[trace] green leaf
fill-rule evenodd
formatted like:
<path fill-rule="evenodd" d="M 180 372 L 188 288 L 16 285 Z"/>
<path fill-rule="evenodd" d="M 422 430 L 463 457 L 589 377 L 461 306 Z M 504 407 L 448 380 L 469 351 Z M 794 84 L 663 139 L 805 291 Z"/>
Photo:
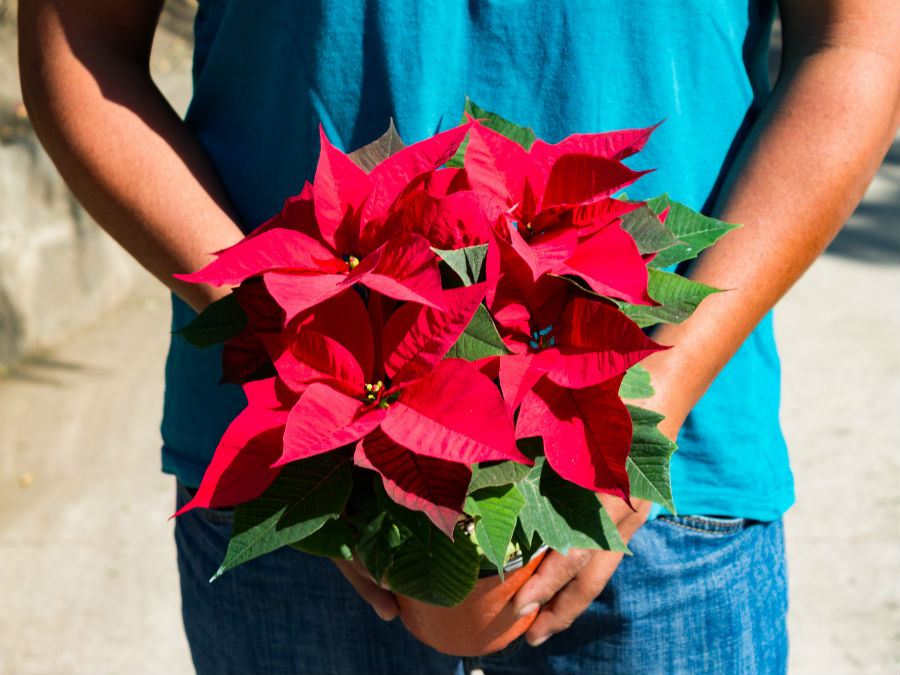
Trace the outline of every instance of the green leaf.
<path fill-rule="evenodd" d="M 654 390 L 651 384 L 650 373 L 639 364 L 635 364 L 627 370 L 620 386 L 619 393 L 620 398 L 629 399 L 643 399 L 648 398 L 654 394 Z"/>
<path fill-rule="evenodd" d="M 668 195 L 664 194 L 649 201 L 648 206 L 657 214 L 662 213 L 668 206 L 670 210 L 665 221 L 666 225 L 681 243 L 663 250 L 649 263 L 650 267 L 661 269 L 695 257 L 704 249 L 710 246 L 726 233 L 740 225 L 730 224 L 698 213 L 685 205 L 670 199 Z"/>
<path fill-rule="evenodd" d="M 528 458 L 533 461 L 536 461 L 538 457 L 544 454 L 543 439 L 540 437 L 525 437 L 516 440 L 516 445 L 519 451 Z M 529 467 L 529 472 L 531 471 L 531 467 Z"/>
<path fill-rule="evenodd" d="M 312 534 L 301 540 L 290 544 L 291 547 L 304 552 L 316 555 L 335 559 L 350 560 L 353 556 L 352 552 L 354 544 L 353 535 L 346 521 L 342 519 L 328 520 L 317 530 Z"/>
<path fill-rule="evenodd" d="M 444 250 L 431 248 L 460 278 L 465 286 L 471 286 L 478 282 L 482 275 L 487 252 L 487 243 L 458 249 Z"/>
<path fill-rule="evenodd" d="M 401 530 L 385 507 L 385 502 L 391 502 L 384 489 L 381 477 L 358 467 L 354 467 L 353 472 L 354 485 L 350 500 L 352 511 L 349 520 L 356 533 L 356 554 L 375 579 L 382 579 L 386 569 L 392 563 L 395 550 L 402 540 Z M 413 536 L 407 532 L 405 536 Z"/>
<path fill-rule="evenodd" d="M 473 466 L 473 475 L 468 490 L 469 494 L 483 488 L 507 485 L 518 482 L 530 473 L 531 467 L 511 460 L 507 460 L 494 463 L 488 463 Z"/>
<path fill-rule="evenodd" d="M 661 322 L 676 324 L 686 320 L 694 311 L 703 299 L 714 293 L 720 292 L 719 290 L 676 274 L 656 269 L 648 269 L 648 294 L 661 305 L 658 306 L 638 305 L 618 300 L 614 301 L 626 315 L 641 327 L 651 326 Z"/>
<path fill-rule="evenodd" d="M 518 514 L 525 504 L 525 500 L 515 485 L 505 485 L 484 488 L 472 494 L 466 499 L 466 512 L 480 517 L 476 520 L 475 535 L 485 557 L 496 566 L 502 581 L 503 575 L 503 567 L 516 524 Z"/>
<path fill-rule="evenodd" d="M 357 529 L 357 554 L 374 579 L 382 579 L 387 569 L 393 562 L 395 550 L 401 543 L 400 530 L 386 512 L 380 512 L 376 518 L 364 524 L 359 525 Z"/>
<path fill-rule="evenodd" d="M 532 128 L 519 125 L 491 111 L 481 108 L 467 97 L 465 109 L 473 118 L 485 120 L 483 125 L 499 133 L 522 146 L 525 150 L 529 150 L 536 139 L 536 135 Z M 465 114 L 462 119 L 465 120 Z"/>
<path fill-rule="evenodd" d="M 368 173 L 376 166 L 387 158 L 405 148 L 405 144 L 400 137 L 394 125 L 393 119 L 390 119 L 388 130 L 380 137 L 374 141 L 348 154 L 350 159 Z"/>
<path fill-rule="evenodd" d="M 467 123 L 466 112 L 475 119 L 483 120 L 482 124 L 519 144 L 528 151 L 536 139 L 533 129 L 516 124 L 495 113 L 485 110 L 466 97 L 464 112 L 461 118 L 461 123 Z M 464 167 L 464 155 L 468 140 L 468 136 L 463 142 L 454 157 L 448 162 L 446 166 L 457 167 Z"/>
<path fill-rule="evenodd" d="M 201 349 L 218 344 L 224 343 L 228 340 L 240 334 L 248 325 L 248 318 L 234 294 L 229 294 L 207 306 L 193 321 L 186 326 L 173 332 L 182 336 L 190 344 Z"/>
<path fill-rule="evenodd" d="M 658 426 L 659 422 L 664 419 L 663 415 L 635 406 L 628 405 L 627 407 L 632 418 L 633 432 L 631 447 L 626 466 L 629 475 L 631 495 L 636 498 L 649 500 L 658 503 L 671 512 L 675 512 L 672 496 L 669 467 L 671 456 L 677 446 L 659 431 Z"/>
<path fill-rule="evenodd" d="M 225 558 L 213 579 L 236 566 L 286 545 L 305 539 L 323 526 L 326 521 L 339 517 L 349 497 L 352 485 L 351 472 L 351 460 L 343 454 L 331 452 L 288 464 L 264 494 L 255 499 L 235 507 L 235 519 Z"/>
<path fill-rule="evenodd" d="M 544 457 L 539 457 L 529 475 L 517 485 L 527 503 L 519 515 L 525 536 L 532 539 L 535 532 L 553 549 L 565 555 L 571 548 L 581 548 L 611 550 L 627 552 L 627 547 L 621 538 L 613 521 L 602 505 L 596 493 L 564 480 L 550 468 Z"/>
<path fill-rule="evenodd" d="M 660 221 L 655 212 L 645 205 L 622 216 L 622 228 L 633 237 L 641 254 L 655 253 L 681 243 L 672 231 Z"/>
<path fill-rule="evenodd" d="M 458 526 L 454 538 L 450 539 L 435 528 L 431 528 L 429 540 L 424 543 L 414 536 L 406 539 L 397 550 L 392 564 L 385 573 L 385 579 L 393 592 L 435 605 L 449 607 L 459 604 L 471 591 L 477 582 L 479 566 L 479 555 L 475 546 Z"/>
<path fill-rule="evenodd" d="M 523 560 L 523 564 L 527 564 L 531 559 L 540 549 L 545 544 L 538 533 L 533 532 L 531 536 L 526 535 L 520 520 L 518 520 L 513 535 L 513 542 L 517 549 L 521 551 Z"/>
<path fill-rule="evenodd" d="M 389 514 L 407 533 L 421 542 L 426 543 L 430 541 L 433 531 L 437 531 L 427 516 L 423 512 L 411 510 L 398 504 L 391 499 L 384 490 L 383 485 L 379 484 L 376 488 L 378 495 L 378 503 L 381 509 Z"/>
<path fill-rule="evenodd" d="M 489 313 L 484 305 L 479 305 L 472 319 L 462 334 L 446 354 L 444 358 L 461 358 L 469 361 L 473 361 L 487 356 L 506 355 L 511 353 L 503 342 Z"/>

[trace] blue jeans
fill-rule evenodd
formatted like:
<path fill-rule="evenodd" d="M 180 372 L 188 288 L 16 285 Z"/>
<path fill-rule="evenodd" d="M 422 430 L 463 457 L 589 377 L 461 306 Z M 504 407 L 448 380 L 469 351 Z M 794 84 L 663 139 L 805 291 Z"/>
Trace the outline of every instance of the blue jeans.
<path fill-rule="evenodd" d="M 384 622 L 363 602 L 330 561 L 285 548 L 233 569 L 211 584 L 207 581 L 222 561 L 231 529 L 231 510 L 198 509 L 177 518 L 175 533 L 181 582 L 183 619 L 197 673 L 467 673 L 478 667 L 486 673 L 531 673 L 676 674 L 685 673 L 773 675 L 786 673 L 787 649 L 786 621 L 787 586 L 781 521 L 767 523 L 696 516 L 660 517 L 642 527 L 629 544 L 635 555 L 626 557 L 601 595 L 573 625 L 535 649 L 520 639 L 501 652 L 486 657 L 462 659 L 438 653 L 411 637 L 399 621 Z M 178 485 L 178 508 L 190 498 L 187 489 Z"/>

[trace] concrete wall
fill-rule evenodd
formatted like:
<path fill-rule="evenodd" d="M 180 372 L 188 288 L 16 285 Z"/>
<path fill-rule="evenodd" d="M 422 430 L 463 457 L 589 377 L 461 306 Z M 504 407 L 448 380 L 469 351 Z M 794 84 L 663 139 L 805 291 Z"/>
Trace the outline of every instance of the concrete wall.
<path fill-rule="evenodd" d="M 0 0 L 0 368 L 59 342 L 72 331 L 92 321 L 120 304 L 147 275 L 95 224 L 74 199 L 34 135 L 21 102 L 17 70 L 14 1 Z M 154 77 L 178 110 L 184 110 L 189 95 L 190 29 L 194 5 L 192 0 L 171 0 L 166 4 L 152 59 Z"/>
<path fill-rule="evenodd" d="M 22 135 L 0 146 L 0 313 L 0 364 L 7 364 L 32 351 L 44 348 L 56 342 L 68 332 L 114 307 L 128 294 L 135 276 L 135 263 L 91 221 L 63 184 L 55 168 L 33 135 Z"/>

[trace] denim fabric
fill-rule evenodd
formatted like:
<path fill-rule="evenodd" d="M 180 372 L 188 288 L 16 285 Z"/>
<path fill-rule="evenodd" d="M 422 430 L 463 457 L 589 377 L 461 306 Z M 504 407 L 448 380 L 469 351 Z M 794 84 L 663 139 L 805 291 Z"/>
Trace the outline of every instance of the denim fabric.
<path fill-rule="evenodd" d="M 234 513 L 229 509 L 196 509 L 176 519 L 175 535 L 181 581 L 182 614 L 194 664 L 198 673 L 454 673 L 459 660 L 436 652 L 413 638 L 399 621 L 385 622 L 356 594 L 331 561 L 286 547 L 230 570 L 214 582 L 208 582 L 224 558 Z M 188 491 L 179 483 L 178 509 L 190 499 Z"/>
<path fill-rule="evenodd" d="M 787 580 L 781 520 L 770 523 L 699 516 L 661 516 L 642 527 L 629 543 L 634 555 L 625 558 L 604 591 L 567 631 L 561 632 L 534 650 L 521 640 L 502 653 L 471 661 L 487 673 L 602 673 L 606 675 L 748 674 L 771 675 L 787 672 Z"/>
<path fill-rule="evenodd" d="M 785 621 L 787 590 L 781 522 L 763 523 L 738 519 L 662 516 L 644 526 L 630 542 L 635 556 L 627 556 L 598 600 L 569 628 L 535 649 L 520 639 L 501 653 L 474 659 L 447 657 L 415 641 L 398 621 L 384 623 L 356 594 L 330 561 L 285 548 L 229 571 L 211 585 L 208 580 L 223 559 L 231 527 L 231 511 L 199 509 L 177 518 L 175 531 L 182 588 L 182 612 L 197 673 L 466 673 L 478 667 L 486 673 L 629 673 L 779 674 L 786 672 L 787 642 Z M 189 499 L 188 490 L 179 485 L 178 507 Z"/>

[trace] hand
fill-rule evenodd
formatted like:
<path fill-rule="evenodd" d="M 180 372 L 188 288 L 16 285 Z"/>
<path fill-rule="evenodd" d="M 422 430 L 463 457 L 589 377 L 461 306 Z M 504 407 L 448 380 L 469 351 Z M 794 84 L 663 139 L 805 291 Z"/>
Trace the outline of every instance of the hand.
<path fill-rule="evenodd" d="M 376 583 L 361 562 L 354 558 L 353 560 L 333 560 L 336 566 L 352 585 L 361 597 L 372 606 L 378 616 L 386 621 L 390 621 L 396 618 L 399 613 L 399 609 L 392 593 Z"/>
<path fill-rule="evenodd" d="M 581 614 L 603 589 L 624 555 L 619 552 L 573 549 L 566 557 L 554 551 L 549 552 L 532 577 L 525 583 L 512 600 L 513 606 L 520 615 L 526 615 L 541 607 L 540 612 L 525 636 L 530 645 L 537 646 L 556 633 L 565 629 Z M 627 544 L 631 537 L 648 518 L 651 502 L 633 499 L 634 511 L 620 499 L 601 494 L 601 501 L 615 522 L 623 539 Z"/>

